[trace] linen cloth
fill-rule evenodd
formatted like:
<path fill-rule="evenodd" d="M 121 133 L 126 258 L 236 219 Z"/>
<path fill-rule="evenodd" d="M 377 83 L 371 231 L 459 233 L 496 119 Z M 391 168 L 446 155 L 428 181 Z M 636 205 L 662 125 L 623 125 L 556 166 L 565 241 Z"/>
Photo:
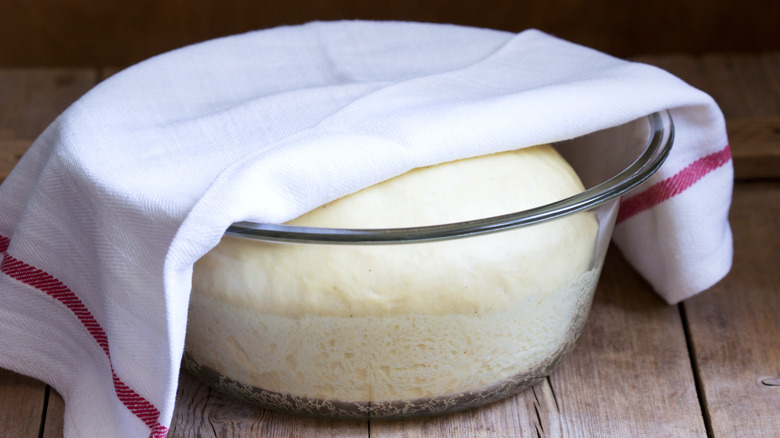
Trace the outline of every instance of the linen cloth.
<path fill-rule="evenodd" d="M 252 32 L 204 42 L 157 56 L 110 77 L 78 100 L 44 131 L 0 188 L 0 247 L 3 257 L 0 279 L 0 366 L 49 382 L 66 399 L 65 430 L 66 437 L 165 436 L 172 417 L 184 339 L 193 262 L 216 244 L 227 227 L 238 220 L 281 223 L 324 203 L 413 168 L 461 158 L 572 138 L 634 120 L 656 111 L 670 110 L 676 126 L 676 142 L 660 173 L 624 201 L 614 239 L 629 260 L 667 301 L 673 304 L 709 287 L 727 274 L 732 260 L 731 235 L 727 219 L 733 176 L 723 116 L 711 97 L 658 68 L 621 60 L 534 30 L 512 33 L 439 24 L 347 21 L 319 22 Z"/>

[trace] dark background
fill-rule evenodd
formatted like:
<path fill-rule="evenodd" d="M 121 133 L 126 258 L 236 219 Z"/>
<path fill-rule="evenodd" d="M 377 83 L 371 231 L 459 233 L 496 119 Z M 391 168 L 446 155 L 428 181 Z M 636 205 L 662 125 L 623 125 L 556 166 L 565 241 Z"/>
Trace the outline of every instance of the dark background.
<path fill-rule="evenodd" d="M 518 0 L 383 0 L 299 0 L 277 1 L 217 0 L 0 0 L 0 66 L 105 66 L 122 67 L 180 46 L 216 37 L 285 24 L 296 24 L 314 20 L 359 19 L 387 19 L 453 23 L 513 31 L 518 31 L 532 27 L 622 57 L 644 54 L 669 53 L 754 52 L 780 49 L 780 0 L 662 0 L 656 1 L 604 0 L 559 0 L 534 2 Z"/>

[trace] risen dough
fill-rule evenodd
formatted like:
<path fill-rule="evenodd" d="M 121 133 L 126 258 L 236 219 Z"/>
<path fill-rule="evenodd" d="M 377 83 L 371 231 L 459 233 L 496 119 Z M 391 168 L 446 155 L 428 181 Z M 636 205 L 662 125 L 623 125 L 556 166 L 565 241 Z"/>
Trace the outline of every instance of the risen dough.
<path fill-rule="evenodd" d="M 196 264 L 186 349 L 195 361 L 238 381 L 266 390 L 328 400 L 365 401 L 407 400 L 480 389 L 547 363 L 577 337 L 582 312 L 587 310 L 600 266 L 594 266 L 594 247 L 598 225 L 592 213 L 581 213 L 539 225 L 448 241 L 392 245 L 333 245 L 266 243 L 228 237 Z M 567 197 L 584 190 L 576 174 L 551 146 L 540 146 L 418 169 L 327 204 L 290 222 L 294 225 L 349 228 L 379 228 L 415 226 L 455 222 L 523 210 Z"/>

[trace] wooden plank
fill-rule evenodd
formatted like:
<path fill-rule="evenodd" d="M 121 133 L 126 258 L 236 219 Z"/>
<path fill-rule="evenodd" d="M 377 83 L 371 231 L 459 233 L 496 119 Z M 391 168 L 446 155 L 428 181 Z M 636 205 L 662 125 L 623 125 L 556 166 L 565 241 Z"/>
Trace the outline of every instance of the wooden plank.
<path fill-rule="evenodd" d="M 777 82 L 776 75 L 780 73 L 775 61 L 780 53 L 774 52 L 759 55 L 739 54 L 729 54 L 725 55 L 711 54 L 700 57 L 700 67 L 703 73 L 707 76 L 709 85 L 705 88 L 717 101 L 727 118 L 744 117 L 757 117 L 776 116 L 780 115 L 780 89 L 776 88 Z"/>
<path fill-rule="evenodd" d="M 4 369 L 0 369 L 0 433 L 19 438 L 31 438 L 38 437 L 43 411 L 46 388 L 45 384 L 36 380 Z"/>
<path fill-rule="evenodd" d="M 690 84 L 710 94 L 719 105 L 725 116 L 734 162 L 736 179 L 742 180 L 780 177 L 780 51 L 757 54 L 713 54 L 693 56 L 679 54 L 637 56 L 635 60 L 655 65 L 676 75 Z"/>
<path fill-rule="evenodd" d="M 46 414 L 43 426 L 43 432 L 40 438 L 63 438 L 64 434 L 64 416 L 65 404 L 63 398 L 53 389 L 49 387 Z"/>
<path fill-rule="evenodd" d="M 109 2 L 98 0 L 29 0 L 0 2 L 0 40 L 9 43 L 0 45 L 0 65 L 127 65 L 167 50 L 206 39 L 284 24 L 294 24 L 315 20 L 362 19 L 385 20 L 409 20 L 450 23 L 517 31 L 533 27 L 620 56 L 636 53 L 681 51 L 691 53 L 731 50 L 736 52 L 778 49 L 776 19 L 780 14 L 779 2 L 771 0 L 753 0 L 749 3 L 737 0 L 723 0 L 708 3 L 704 8 L 698 0 L 680 0 L 673 2 L 585 2 L 581 0 L 556 0 L 552 2 L 520 2 L 509 0 L 493 0 L 488 7 L 478 7 L 470 0 L 431 1 L 397 0 L 392 2 L 335 0 L 325 2 L 318 0 L 301 0 L 294 2 L 264 2 L 260 8 L 255 1 L 182 0 L 126 2 Z"/>
<path fill-rule="evenodd" d="M 706 435 L 681 320 L 678 308 L 664 303 L 613 247 L 610 250 L 591 313 L 581 338 L 572 354 L 549 379 L 559 405 L 562 437 L 658 437 L 663 436 L 686 437 L 702 437 Z"/>
<path fill-rule="evenodd" d="M 177 401 L 169 434 L 170 438 L 196 438 L 287 437 L 332 437 L 357 438 L 368 437 L 368 423 L 364 421 L 347 421 L 307 418 L 284 414 L 254 407 L 221 394 L 200 383 L 184 370 L 181 374 L 177 394 Z"/>
<path fill-rule="evenodd" d="M 546 380 L 519 394 L 486 406 L 457 413 L 424 418 L 397 420 L 372 420 L 370 424 L 370 436 L 381 438 L 472 437 L 489 438 L 538 436 L 537 432 L 547 437 L 547 412 L 554 409 L 554 405 L 550 394 L 548 382 Z"/>
<path fill-rule="evenodd" d="M 733 155 L 735 175 L 735 179 L 740 180 L 780 178 L 780 115 L 772 117 L 736 118 L 727 120 L 727 128 Z"/>
<path fill-rule="evenodd" d="M 98 81 L 102 81 L 106 79 L 116 73 L 122 70 L 122 68 L 118 67 L 103 67 L 98 69 Z"/>
<path fill-rule="evenodd" d="M 634 57 L 634 60 L 657 66 L 677 76 L 691 85 L 708 93 L 715 99 L 727 118 L 762 117 L 780 116 L 780 52 L 775 51 L 757 54 L 733 53 L 708 54 L 696 56 L 678 54 L 660 55 L 643 55 Z"/>
<path fill-rule="evenodd" d="M 31 145 L 32 141 L 26 140 L 0 139 L 0 181 L 4 180 L 26 151 Z"/>
<path fill-rule="evenodd" d="M 68 106 L 96 84 L 97 74 L 94 69 L 82 68 L 64 68 L 42 69 L 22 68 L 18 69 L 0 69 L 0 139 L 33 140 Z"/>
<path fill-rule="evenodd" d="M 698 372 L 714 437 L 780 437 L 780 317 L 780 204 L 780 182 L 737 184 L 731 212 L 731 221 L 735 239 L 735 258 L 732 271 L 725 279 L 710 290 L 684 303 Z"/>

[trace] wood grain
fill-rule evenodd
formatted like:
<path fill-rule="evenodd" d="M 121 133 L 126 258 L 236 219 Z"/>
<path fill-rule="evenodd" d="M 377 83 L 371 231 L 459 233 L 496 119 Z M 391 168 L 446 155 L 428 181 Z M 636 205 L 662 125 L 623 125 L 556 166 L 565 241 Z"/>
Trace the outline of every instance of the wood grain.
<path fill-rule="evenodd" d="M 717 437 L 747 436 L 752 437 L 780 437 L 780 317 L 780 201 L 780 182 L 741 184 L 737 186 L 731 212 L 731 220 L 735 237 L 735 258 L 732 271 L 727 278 L 702 295 L 692 298 L 684 303 L 698 372 L 713 433 Z"/>
<path fill-rule="evenodd" d="M 11 42 L 0 46 L 0 66 L 84 66 L 129 65 L 154 55 L 185 45 L 221 36 L 286 24 L 295 24 L 315 20 L 359 19 L 384 20 L 409 20 L 467 25 L 514 31 L 533 27 L 620 57 L 640 53 L 750 51 L 780 50 L 776 21 L 780 13 L 780 3 L 773 0 L 753 0 L 747 3 L 737 0 L 722 0 L 707 3 L 705 8 L 698 0 L 663 0 L 652 2 L 557 0 L 542 2 L 520 2 L 509 0 L 493 0 L 481 3 L 465 0 L 398 0 L 394 1 L 318 0 L 298 0 L 291 2 L 188 0 L 109 2 L 98 0 L 7 0 L 0 3 L 0 41 Z"/>
<path fill-rule="evenodd" d="M 730 53 L 704 54 L 699 56 L 678 54 L 650 55 L 634 56 L 633 60 L 657 66 L 679 77 L 691 85 L 708 93 L 714 98 L 727 118 L 768 117 L 780 115 L 780 52 L 772 51 L 758 54 Z"/>
<path fill-rule="evenodd" d="M 97 76 L 95 69 L 85 68 L 74 68 L 34 69 L 22 68 L 20 69 L 0 69 L 0 139 L 25 140 L 33 140 L 64 110 L 79 97 L 95 85 Z"/>
<path fill-rule="evenodd" d="M 546 436 L 547 412 L 556 410 L 549 403 L 549 398 L 544 398 L 544 388 L 549 384 L 544 380 L 530 389 L 510 398 L 479 408 L 462 412 L 432 417 L 403 420 L 371 420 L 370 425 L 370 436 L 382 438 L 472 437 L 489 438 L 515 438 L 537 436 Z"/>
<path fill-rule="evenodd" d="M 13 168 L 18 162 L 33 142 L 30 140 L 24 140 L 4 139 L 0 138 L 0 181 L 5 179 Z"/>
<path fill-rule="evenodd" d="M 188 373 L 182 371 L 177 392 L 177 402 L 171 427 L 169 433 L 169 438 L 244 437 L 324 437 L 334 437 L 355 438 L 368 436 L 368 423 L 363 421 L 344 421 L 298 417 L 257 408 L 235 400 L 214 391 L 197 381 Z"/>
<path fill-rule="evenodd" d="M 64 418 L 65 404 L 63 398 L 53 389 L 49 387 L 46 408 L 46 415 L 42 425 L 43 429 L 40 438 L 63 438 L 64 434 Z"/>
<path fill-rule="evenodd" d="M 726 117 L 727 128 L 734 161 L 735 179 L 742 180 L 780 178 L 780 51 L 757 54 L 734 53 L 730 54 L 708 54 L 696 56 L 678 54 L 636 56 L 634 60 L 658 66 L 711 95 L 716 101 Z"/>
<path fill-rule="evenodd" d="M 563 437 L 656 437 L 663 436 L 684 437 L 705 436 L 704 422 L 697 396 L 681 318 L 677 307 L 665 304 L 613 247 L 610 251 L 585 330 L 573 353 L 550 378 L 560 407 Z"/>
<path fill-rule="evenodd" d="M 734 163 L 735 179 L 740 180 L 767 179 L 780 178 L 780 112 L 777 116 L 749 118 L 732 118 L 727 120 L 727 128 L 731 144 Z"/>
<path fill-rule="evenodd" d="M 11 432 L 15 438 L 32 438 L 37 437 L 40 429 L 46 390 L 46 385 L 36 380 L 4 369 L 0 369 L 0 436 L 12 436 L 2 434 Z"/>

